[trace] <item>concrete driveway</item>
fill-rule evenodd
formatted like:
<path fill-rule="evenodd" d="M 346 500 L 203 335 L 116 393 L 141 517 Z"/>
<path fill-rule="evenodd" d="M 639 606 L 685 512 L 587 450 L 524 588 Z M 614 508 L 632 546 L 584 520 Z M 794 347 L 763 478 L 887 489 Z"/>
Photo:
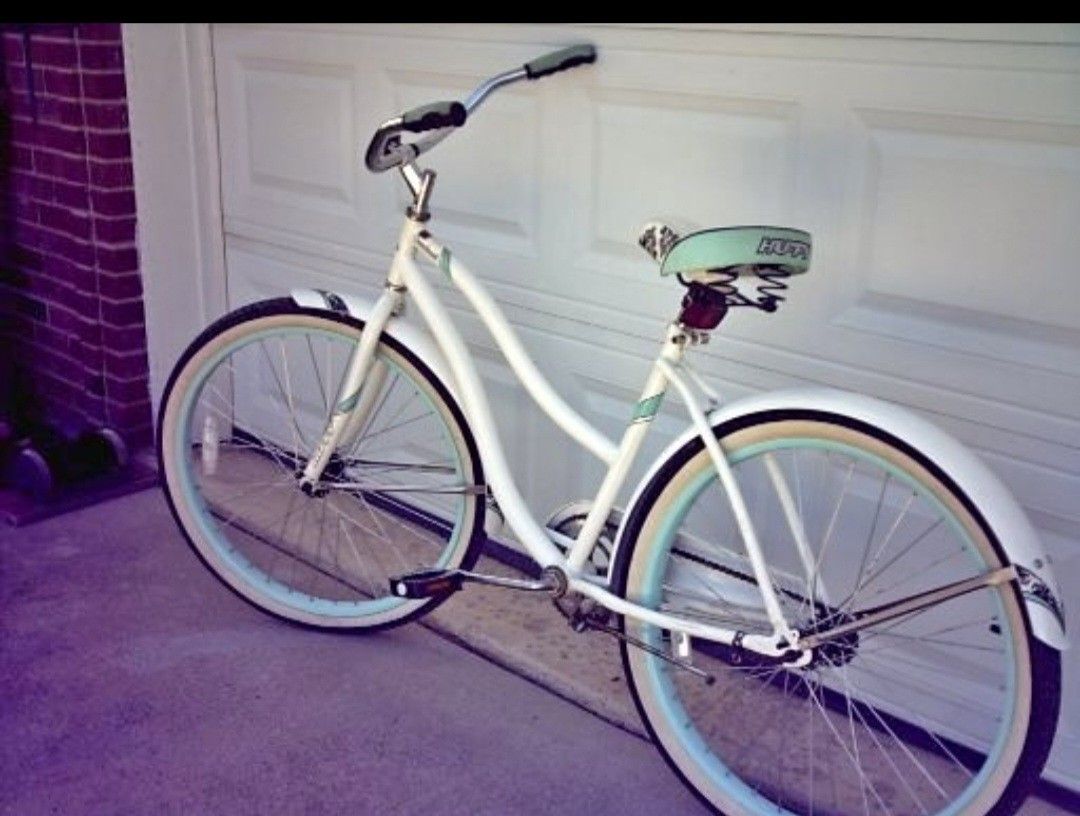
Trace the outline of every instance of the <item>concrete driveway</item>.
<path fill-rule="evenodd" d="M 150 490 L 18 530 L 0 527 L 0 816 L 51 814 L 575 814 L 633 816 L 705 813 L 648 742 L 626 730 L 641 727 L 621 675 L 614 643 L 604 635 L 573 635 L 545 598 L 478 586 L 456 595 L 428 619 L 443 635 L 415 624 L 374 636 L 336 635 L 301 629 L 268 617 L 233 596 L 201 566 L 176 529 L 159 491 Z M 1063 816 L 1059 804 L 1031 797 L 1020 816 Z M 506 568 L 483 560 L 484 570 Z"/>
<path fill-rule="evenodd" d="M 665 766 L 651 745 L 416 625 L 372 637 L 324 634 L 300 629 L 264 616 L 230 594 L 196 561 L 176 530 L 158 490 L 150 490 L 25 528 L 0 532 L 0 813 L 21 816 L 40 814 L 553 814 L 696 814 L 704 811 Z"/>

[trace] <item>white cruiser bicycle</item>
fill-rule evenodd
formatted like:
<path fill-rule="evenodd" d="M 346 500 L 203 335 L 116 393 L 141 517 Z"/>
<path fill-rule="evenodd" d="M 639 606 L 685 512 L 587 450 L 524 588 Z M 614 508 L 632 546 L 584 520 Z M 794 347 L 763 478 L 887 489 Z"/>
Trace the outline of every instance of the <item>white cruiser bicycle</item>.
<path fill-rule="evenodd" d="M 483 82 L 464 102 L 440 102 L 412 110 L 379 126 L 365 154 L 370 171 L 399 170 L 412 198 L 382 293 L 375 302 L 316 289 L 242 307 L 211 324 L 181 356 L 166 387 L 158 427 L 161 474 L 174 516 L 204 565 L 241 597 L 275 616 L 314 627 L 371 631 L 417 619 L 470 581 L 550 594 L 576 630 L 598 629 L 619 637 L 626 676 L 641 718 L 667 762 L 705 803 L 722 813 L 1007 814 L 1015 811 L 1040 777 L 1060 710 L 1060 650 L 1066 646 L 1062 605 L 1041 544 L 1011 495 L 979 460 L 943 432 L 892 405 L 835 390 L 789 390 L 724 405 L 686 358 L 688 348 L 705 342 L 731 307 L 774 311 L 789 278 L 810 266 L 810 235 L 799 230 L 766 226 L 707 229 L 680 236 L 662 224 L 648 224 L 640 244 L 686 291 L 620 441 L 608 440 L 559 397 L 530 360 L 502 313 L 471 271 L 430 232 L 428 206 L 436 174 L 416 167 L 416 158 L 459 129 L 496 88 L 595 61 L 592 45 L 558 51 Z M 569 505 L 542 525 L 529 510 L 512 477 L 477 369 L 418 260 L 425 260 L 466 296 L 533 398 L 558 426 L 608 467 L 593 501 Z M 649 468 L 623 512 L 613 505 L 667 391 L 672 388 L 689 413 L 690 425 Z M 536 564 L 532 576 L 513 578 L 470 572 L 486 543 L 485 511 L 497 509 Z M 407 302 L 414 303 L 435 341 L 400 316 Z"/>

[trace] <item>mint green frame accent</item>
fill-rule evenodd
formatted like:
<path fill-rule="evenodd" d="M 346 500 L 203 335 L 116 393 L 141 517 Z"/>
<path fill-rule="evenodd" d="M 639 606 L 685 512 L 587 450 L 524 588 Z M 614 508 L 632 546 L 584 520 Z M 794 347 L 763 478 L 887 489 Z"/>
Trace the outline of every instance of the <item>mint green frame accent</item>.
<path fill-rule="evenodd" d="M 438 257 L 438 266 L 445 276 L 449 279 L 451 278 L 451 273 L 450 264 L 452 256 L 450 250 L 444 246 Z"/>
<path fill-rule="evenodd" d="M 336 413 L 346 413 L 354 409 L 360 397 L 362 388 L 357 390 L 336 405 L 334 409 Z"/>
<path fill-rule="evenodd" d="M 658 412 L 666 392 L 660 392 L 638 402 L 635 406 L 631 420 L 633 422 L 651 421 Z"/>

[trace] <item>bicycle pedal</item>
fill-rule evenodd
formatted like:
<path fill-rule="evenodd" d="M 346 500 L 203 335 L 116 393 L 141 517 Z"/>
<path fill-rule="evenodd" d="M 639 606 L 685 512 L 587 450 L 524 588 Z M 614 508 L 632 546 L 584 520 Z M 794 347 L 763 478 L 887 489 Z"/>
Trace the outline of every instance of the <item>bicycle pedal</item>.
<path fill-rule="evenodd" d="M 390 579 L 390 588 L 393 595 L 404 598 L 413 599 L 421 599 L 446 596 L 461 589 L 463 582 L 461 574 L 455 570 L 436 569 L 414 572 Z"/>

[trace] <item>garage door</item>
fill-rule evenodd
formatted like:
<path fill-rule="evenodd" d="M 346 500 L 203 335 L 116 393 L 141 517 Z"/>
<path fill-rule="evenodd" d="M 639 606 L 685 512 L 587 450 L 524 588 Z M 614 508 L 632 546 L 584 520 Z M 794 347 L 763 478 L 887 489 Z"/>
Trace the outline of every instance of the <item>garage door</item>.
<path fill-rule="evenodd" d="M 501 92 L 457 135 L 429 156 L 439 175 L 433 229 L 488 282 L 534 357 L 568 399 L 609 435 L 618 435 L 681 293 L 633 245 L 637 225 L 658 213 L 707 224 L 772 223 L 806 228 L 814 234 L 815 263 L 777 314 L 736 313 L 700 356 L 702 366 L 729 399 L 783 386 L 817 383 L 866 392 L 905 405 L 969 443 L 1012 488 L 1041 531 L 1073 609 L 1080 607 L 1080 279 L 1080 28 L 928 27 L 655 28 L 506 26 L 218 27 L 213 30 L 229 301 L 232 307 L 304 284 L 374 295 L 391 252 L 404 202 L 397 177 L 361 171 L 357 153 L 379 121 L 419 103 L 464 96 L 479 80 L 560 44 L 591 39 L 601 49 L 598 66 Z M 533 407 L 476 321 L 451 296 L 452 313 L 480 362 L 518 482 L 538 513 L 594 491 L 600 470 Z M 1051 761 L 1050 778 L 1080 790 L 1080 651 L 1068 654 L 1063 722 Z M 673 402 L 656 423 L 652 453 L 685 424 Z"/>

